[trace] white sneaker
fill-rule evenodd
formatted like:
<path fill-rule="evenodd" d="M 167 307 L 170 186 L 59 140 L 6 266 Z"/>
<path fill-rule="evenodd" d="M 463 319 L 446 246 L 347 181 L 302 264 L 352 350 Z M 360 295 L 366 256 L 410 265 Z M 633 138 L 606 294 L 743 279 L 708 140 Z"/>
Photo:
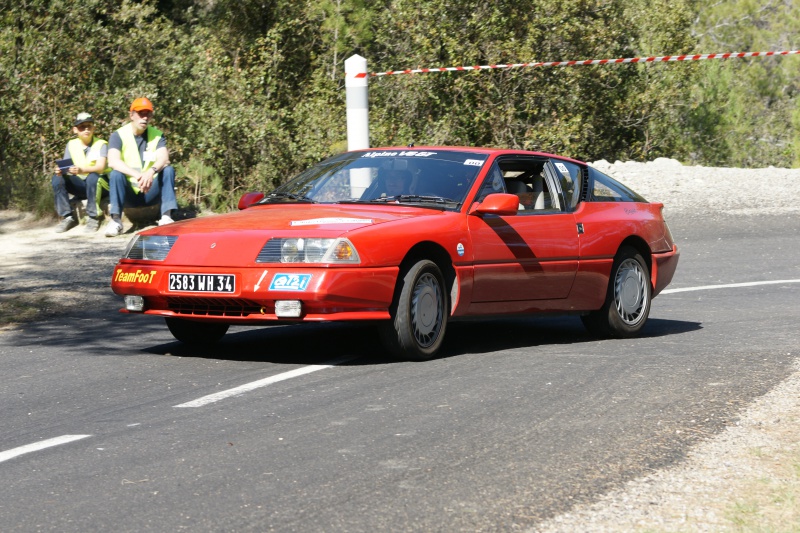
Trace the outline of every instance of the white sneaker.
<path fill-rule="evenodd" d="M 123 227 L 122 224 L 112 219 L 108 223 L 105 229 L 104 233 L 106 237 L 113 237 L 121 235 L 123 231 Z"/>
<path fill-rule="evenodd" d="M 168 215 L 164 214 L 157 222 L 158 226 L 161 226 L 173 223 L 175 221 Z"/>

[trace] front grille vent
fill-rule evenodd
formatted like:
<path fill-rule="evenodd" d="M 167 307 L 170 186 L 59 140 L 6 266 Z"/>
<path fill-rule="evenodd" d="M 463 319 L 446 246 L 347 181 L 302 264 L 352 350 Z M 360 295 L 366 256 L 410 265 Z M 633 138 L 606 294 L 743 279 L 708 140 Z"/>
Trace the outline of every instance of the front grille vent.
<path fill-rule="evenodd" d="M 167 299 L 167 306 L 169 310 L 181 315 L 202 316 L 214 316 L 245 317 L 252 314 L 261 314 L 262 305 L 252 301 L 226 298 L 178 297 L 171 297 Z"/>

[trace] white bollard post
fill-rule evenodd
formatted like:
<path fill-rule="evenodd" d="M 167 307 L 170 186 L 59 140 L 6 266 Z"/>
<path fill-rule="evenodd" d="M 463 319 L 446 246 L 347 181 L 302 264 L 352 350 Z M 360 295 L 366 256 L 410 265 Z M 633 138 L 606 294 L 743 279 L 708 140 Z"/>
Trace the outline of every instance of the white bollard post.
<path fill-rule="evenodd" d="M 348 150 L 357 150 L 369 147 L 368 94 L 368 75 L 366 59 L 358 55 L 354 55 L 345 60 L 346 113 Z M 372 179 L 368 169 L 361 171 L 352 171 L 350 176 L 351 188 L 351 196 L 358 199 L 370 184 Z"/>
<path fill-rule="evenodd" d="M 345 68 L 346 78 L 345 82 L 346 92 L 348 150 L 355 150 L 369 147 L 368 101 L 367 72 L 367 60 L 357 54 L 345 60 Z"/>

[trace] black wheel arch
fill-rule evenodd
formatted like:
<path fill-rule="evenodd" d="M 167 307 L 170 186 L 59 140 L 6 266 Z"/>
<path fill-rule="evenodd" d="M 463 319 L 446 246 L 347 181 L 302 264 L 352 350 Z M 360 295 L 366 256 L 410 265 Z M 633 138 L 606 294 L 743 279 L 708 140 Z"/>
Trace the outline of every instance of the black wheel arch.
<path fill-rule="evenodd" d="M 450 256 L 442 246 L 434 242 L 425 241 L 416 244 L 407 252 L 400 265 L 400 269 L 401 275 L 419 261 L 426 259 L 435 263 L 444 277 L 449 308 L 449 313 L 452 314 L 452 306 L 455 299 L 457 287 L 457 278 L 455 269 Z M 398 278 L 398 282 L 395 288 L 394 300 L 393 305 L 396 305 L 400 287 L 400 278 Z"/>
<path fill-rule="evenodd" d="M 628 246 L 636 250 L 641 255 L 644 260 L 648 270 L 648 274 L 652 274 L 652 252 L 645 240 L 638 236 L 632 235 L 623 240 L 618 247 L 617 252 L 624 247 Z M 651 287 L 652 285 L 652 279 L 651 281 Z"/>

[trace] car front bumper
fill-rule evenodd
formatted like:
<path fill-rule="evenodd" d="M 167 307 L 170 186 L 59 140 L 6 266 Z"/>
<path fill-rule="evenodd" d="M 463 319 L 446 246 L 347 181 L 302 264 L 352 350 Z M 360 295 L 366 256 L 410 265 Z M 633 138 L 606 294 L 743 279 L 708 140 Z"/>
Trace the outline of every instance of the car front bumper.
<path fill-rule="evenodd" d="M 358 320 L 381 320 L 390 318 L 389 312 L 399 267 L 365 268 L 344 267 L 320 268 L 274 266 L 242 268 L 187 267 L 135 262 L 120 262 L 115 268 L 112 278 L 112 291 L 121 296 L 141 296 L 144 302 L 142 313 L 146 314 L 197 320 L 245 324 L 283 320 L 304 321 Z M 276 302 L 300 302 L 301 310 L 299 316 L 288 318 L 276 313 Z M 123 307 L 122 312 L 132 312 Z"/>

